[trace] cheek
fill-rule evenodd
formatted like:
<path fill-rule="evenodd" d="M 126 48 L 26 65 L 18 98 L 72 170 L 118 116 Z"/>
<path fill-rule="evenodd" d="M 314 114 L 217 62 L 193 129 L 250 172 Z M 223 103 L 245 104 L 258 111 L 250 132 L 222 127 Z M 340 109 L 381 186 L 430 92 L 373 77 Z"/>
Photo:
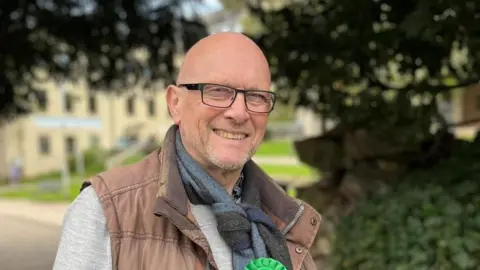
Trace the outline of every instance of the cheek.
<path fill-rule="evenodd" d="M 191 110 L 190 114 L 184 116 L 190 122 L 189 126 L 194 129 L 196 129 L 192 131 L 200 136 L 205 136 L 209 134 L 210 123 L 214 121 L 220 114 L 216 109 L 198 107 L 204 105 L 202 104 L 195 107 L 197 108 Z"/>

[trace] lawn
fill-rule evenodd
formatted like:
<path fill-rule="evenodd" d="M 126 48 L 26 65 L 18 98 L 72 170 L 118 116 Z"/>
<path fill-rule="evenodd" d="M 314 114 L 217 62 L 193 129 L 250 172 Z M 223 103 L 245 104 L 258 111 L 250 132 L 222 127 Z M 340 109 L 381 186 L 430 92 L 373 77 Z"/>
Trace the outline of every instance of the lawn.
<path fill-rule="evenodd" d="M 23 179 L 22 178 L 22 183 L 34 183 L 39 182 L 46 179 L 55 179 L 60 177 L 60 173 L 58 172 L 50 172 L 52 173 L 47 173 L 39 175 L 32 177 L 27 177 Z M 4 184 L 8 184 L 8 180 L 6 179 L 0 179 L 0 186 Z"/>
<path fill-rule="evenodd" d="M 16 189 L 10 191 L 0 192 L 0 198 L 19 199 L 26 199 L 34 201 L 50 202 L 73 201 L 79 193 L 82 182 L 77 179 L 76 181 L 72 181 L 72 183 L 67 193 L 63 193 L 61 189 L 51 188 L 44 188 L 40 183 L 33 185 L 26 185 Z"/>
<path fill-rule="evenodd" d="M 293 142 L 289 140 L 278 140 L 274 141 L 267 141 L 261 144 L 256 153 L 255 156 L 259 156 L 266 157 L 264 156 L 273 157 L 295 156 L 295 152 L 293 148 Z M 141 160 L 144 157 L 140 155 L 135 155 L 127 158 L 122 164 L 130 164 Z"/>
<path fill-rule="evenodd" d="M 293 142 L 289 140 L 277 140 L 273 141 L 266 141 L 261 144 L 256 153 L 256 156 L 294 156 L 295 152 L 293 146 Z"/>
<path fill-rule="evenodd" d="M 59 184 L 51 184 L 45 185 L 45 183 L 33 181 L 30 185 L 15 190 L 0 192 L 0 197 L 9 198 L 27 198 L 32 200 L 45 201 L 71 201 L 78 195 L 82 180 L 77 177 L 73 177 L 72 184 L 70 190 L 65 194 L 60 190 Z M 283 165 L 259 164 L 262 169 L 273 178 L 281 181 L 294 182 L 300 181 L 302 182 L 317 178 L 317 173 L 309 167 L 305 165 Z M 258 150 L 256 156 L 277 156 L 281 157 L 293 155 L 293 150 L 291 141 L 272 141 L 263 143 Z M 141 155 L 133 155 L 121 163 L 125 165 L 140 161 L 145 157 Z M 98 172 L 89 171 L 88 176 Z M 61 179 L 57 175 L 56 179 Z"/>
<path fill-rule="evenodd" d="M 313 177 L 317 175 L 317 174 L 313 169 L 308 166 L 302 164 L 298 165 L 281 165 L 263 164 L 259 164 L 262 169 L 268 174 L 273 177 L 285 177 L 290 178 L 299 177 L 304 178 Z M 143 156 L 139 155 L 135 155 L 126 159 L 122 164 L 126 165 L 137 162 L 144 158 Z M 271 146 L 266 146 L 269 147 Z M 263 152 L 266 153 L 268 152 Z M 264 155 L 267 156 L 269 155 Z"/>
<path fill-rule="evenodd" d="M 81 180 L 77 177 L 73 177 L 71 187 L 65 195 L 62 191 L 59 182 L 55 182 L 46 184 L 43 182 L 32 183 L 13 190 L 0 192 L 0 198 L 23 199 L 27 199 L 35 201 L 51 202 L 66 201 L 72 201 L 79 193 L 81 185 Z M 292 166 L 270 165 L 260 165 L 265 171 L 268 174 L 274 179 L 279 180 L 282 182 L 302 182 L 311 180 L 315 178 L 316 173 L 307 166 L 303 165 Z"/>
<path fill-rule="evenodd" d="M 311 168 L 309 166 L 303 165 L 279 165 L 263 164 L 259 164 L 262 169 L 269 175 L 275 178 L 275 176 L 284 177 L 298 177 L 302 178 L 313 177 L 317 175 L 315 171 Z"/>

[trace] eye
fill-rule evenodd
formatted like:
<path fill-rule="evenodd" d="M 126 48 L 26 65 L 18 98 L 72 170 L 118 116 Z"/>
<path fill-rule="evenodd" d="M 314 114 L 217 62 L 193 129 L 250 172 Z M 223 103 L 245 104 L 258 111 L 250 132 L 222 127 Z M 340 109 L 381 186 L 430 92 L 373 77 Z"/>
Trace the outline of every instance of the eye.
<path fill-rule="evenodd" d="M 271 101 L 272 97 L 271 93 L 262 91 L 263 92 L 257 91 L 259 92 L 250 92 L 247 97 L 249 102 L 260 103 L 264 104 L 272 102 Z"/>
<path fill-rule="evenodd" d="M 230 98 L 234 92 L 234 90 L 230 88 L 222 86 L 215 86 L 209 85 L 204 87 L 204 94 L 212 98 Z"/>

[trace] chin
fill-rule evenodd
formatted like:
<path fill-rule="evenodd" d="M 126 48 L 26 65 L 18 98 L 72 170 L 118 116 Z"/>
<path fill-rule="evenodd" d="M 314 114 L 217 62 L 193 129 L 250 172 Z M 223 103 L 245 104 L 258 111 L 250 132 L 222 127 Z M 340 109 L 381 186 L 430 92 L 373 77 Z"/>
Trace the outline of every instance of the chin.
<path fill-rule="evenodd" d="M 223 156 L 211 156 L 210 160 L 215 166 L 225 170 L 234 170 L 241 169 L 250 158 L 241 157 L 233 158 L 230 155 L 229 157 Z"/>

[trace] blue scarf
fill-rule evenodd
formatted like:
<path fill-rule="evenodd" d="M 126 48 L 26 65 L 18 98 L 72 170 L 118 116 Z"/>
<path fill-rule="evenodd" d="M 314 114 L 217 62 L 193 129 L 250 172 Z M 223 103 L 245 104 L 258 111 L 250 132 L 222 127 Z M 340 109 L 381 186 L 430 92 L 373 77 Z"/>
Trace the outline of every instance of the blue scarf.
<path fill-rule="evenodd" d="M 272 221 L 261 209 L 259 193 L 252 180 L 246 175 L 242 197 L 242 203 L 238 204 L 234 200 L 219 183 L 208 174 L 186 151 L 181 140 L 180 134 L 177 129 L 176 140 L 177 163 L 182 181 L 188 196 L 192 204 L 198 204 L 209 205 L 212 209 L 218 224 L 217 228 L 220 234 L 226 242 L 231 247 L 233 254 L 233 270 L 244 270 L 246 265 L 251 261 L 257 258 L 272 257 L 280 262 L 289 269 L 293 269 L 287 246 L 284 237 Z"/>

